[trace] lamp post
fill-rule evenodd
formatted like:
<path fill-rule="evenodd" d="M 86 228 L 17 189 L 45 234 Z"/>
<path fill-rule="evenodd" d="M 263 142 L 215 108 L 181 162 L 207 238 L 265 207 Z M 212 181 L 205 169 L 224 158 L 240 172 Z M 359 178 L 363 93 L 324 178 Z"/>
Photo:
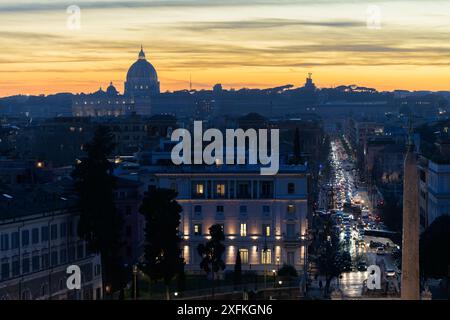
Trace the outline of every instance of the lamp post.
<path fill-rule="evenodd" d="M 310 241 L 310 234 L 307 229 L 306 233 L 302 236 L 302 237 L 304 248 L 304 268 L 303 266 L 304 272 L 304 282 L 305 280 L 304 287 L 304 293 L 306 294 L 308 283 L 308 248 Z"/>
<path fill-rule="evenodd" d="M 276 270 L 274 269 L 272 270 L 273 278 L 273 285 L 275 288 L 276 284 Z"/>
<path fill-rule="evenodd" d="M 267 245 L 267 235 L 265 232 L 265 241 L 263 249 L 264 258 L 263 263 L 264 261 L 264 288 L 267 289 L 267 255 L 268 248 Z"/>
<path fill-rule="evenodd" d="M 133 294 L 134 300 L 137 300 L 137 274 L 138 270 L 137 265 L 133 265 Z"/>
<path fill-rule="evenodd" d="M 110 285 L 106 285 L 105 288 L 106 296 L 109 300 L 111 298 L 110 295 L 111 289 Z"/>

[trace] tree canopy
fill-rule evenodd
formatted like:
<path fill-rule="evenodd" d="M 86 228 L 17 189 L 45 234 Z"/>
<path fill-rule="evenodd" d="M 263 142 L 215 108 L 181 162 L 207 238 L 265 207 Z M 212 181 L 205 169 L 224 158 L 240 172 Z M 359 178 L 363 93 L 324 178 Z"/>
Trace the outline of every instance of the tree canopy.
<path fill-rule="evenodd" d="M 183 277 L 184 265 L 184 259 L 182 258 L 180 245 L 182 240 L 179 234 L 179 228 L 181 217 L 182 208 L 176 200 L 177 192 L 171 189 L 157 188 L 148 192 L 144 198 L 139 212 L 144 215 L 146 220 L 145 231 L 146 244 L 145 245 L 145 254 L 146 266 L 144 270 L 150 277 L 154 281 L 162 279 L 166 286 L 168 299 L 168 286 L 176 275 Z"/>
<path fill-rule="evenodd" d="M 122 289 L 126 282 L 124 269 L 119 256 L 122 220 L 116 208 L 114 200 L 115 178 L 113 174 L 113 167 L 108 158 L 114 148 L 112 135 L 107 127 L 99 126 L 96 130 L 93 139 L 83 147 L 88 155 L 80 160 L 72 174 L 75 181 L 75 187 L 79 196 L 80 217 L 78 225 L 78 235 L 87 242 L 89 250 L 101 254 L 103 282 L 114 290 Z"/>
<path fill-rule="evenodd" d="M 420 257 L 421 273 L 426 277 L 431 277 L 440 278 L 449 276 L 450 266 L 450 215 L 444 215 L 435 219 L 431 225 L 422 233 L 420 240 Z"/>

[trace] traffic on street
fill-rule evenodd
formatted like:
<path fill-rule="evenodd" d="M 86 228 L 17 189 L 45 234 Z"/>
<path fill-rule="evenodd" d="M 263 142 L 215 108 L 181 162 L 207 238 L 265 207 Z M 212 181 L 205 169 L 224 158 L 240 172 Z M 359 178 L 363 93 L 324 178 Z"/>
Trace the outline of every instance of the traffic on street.
<path fill-rule="evenodd" d="M 367 292 L 366 281 L 368 277 L 367 269 L 371 265 L 379 266 L 382 274 L 383 292 L 395 294 L 399 292 L 399 285 L 400 273 L 393 258 L 400 248 L 383 234 L 388 232 L 380 216 L 374 213 L 368 200 L 367 192 L 360 182 L 359 175 L 354 160 L 348 152 L 348 146 L 344 147 L 346 140 L 337 138 L 331 141 L 330 170 L 329 181 L 323 183 L 319 197 L 319 208 L 318 213 L 330 215 L 335 223 L 336 231 L 339 235 L 341 247 L 351 255 L 351 262 L 345 265 L 343 272 L 333 285 L 340 290 L 346 298 L 358 298 Z"/>

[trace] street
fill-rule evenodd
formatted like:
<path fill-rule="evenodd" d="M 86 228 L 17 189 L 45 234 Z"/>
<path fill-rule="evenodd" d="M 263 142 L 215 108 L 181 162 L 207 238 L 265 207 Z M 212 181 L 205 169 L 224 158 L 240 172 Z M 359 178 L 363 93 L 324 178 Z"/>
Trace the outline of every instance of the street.
<path fill-rule="evenodd" d="M 375 230 L 382 231 L 386 229 L 380 218 L 374 213 L 368 201 L 365 189 L 359 187 L 360 183 L 354 161 L 348 154 L 340 138 L 331 141 L 331 163 L 330 180 L 323 185 L 319 197 L 319 211 L 331 214 L 335 220 L 338 227 L 341 243 L 346 251 L 350 253 L 352 264 L 347 266 L 339 279 L 335 279 L 333 286 L 341 289 L 344 298 L 358 298 L 363 295 L 364 283 L 368 276 L 367 269 L 370 265 L 378 265 L 383 273 L 382 277 L 387 282 L 396 282 L 399 275 L 391 254 L 396 245 L 388 238 L 365 234 Z"/>

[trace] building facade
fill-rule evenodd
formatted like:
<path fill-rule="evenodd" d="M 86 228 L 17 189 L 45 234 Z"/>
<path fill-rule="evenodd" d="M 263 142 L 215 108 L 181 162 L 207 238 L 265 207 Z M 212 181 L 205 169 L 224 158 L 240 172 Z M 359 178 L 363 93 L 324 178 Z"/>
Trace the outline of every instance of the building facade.
<path fill-rule="evenodd" d="M 221 224 L 224 230 L 226 251 L 223 258 L 226 264 L 226 270 L 233 270 L 238 252 L 241 256 L 242 270 L 250 270 L 262 273 L 280 268 L 284 264 L 292 265 L 298 270 L 303 270 L 304 262 L 308 209 L 307 199 L 308 195 L 307 184 L 308 175 L 304 166 L 284 166 L 275 176 L 260 176 L 259 167 L 246 165 L 234 166 L 220 165 L 211 167 L 195 166 L 189 168 L 167 167 L 147 167 L 147 184 L 158 187 L 175 189 L 178 193 L 177 200 L 183 209 L 180 230 L 183 239 L 182 250 L 186 264 L 185 271 L 193 273 L 203 272 L 199 266 L 201 259 L 197 252 L 198 245 L 207 241 L 210 227 L 215 224 Z"/>
<path fill-rule="evenodd" d="M 450 215 L 450 164 L 442 163 L 437 163 L 422 156 L 419 159 L 418 165 L 419 175 L 419 201 L 420 223 L 421 229 L 422 231 L 432 223 L 437 218 L 442 215 Z"/>
<path fill-rule="evenodd" d="M 90 253 L 85 242 L 78 238 L 77 234 L 78 212 L 73 205 L 73 200 L 36 190 L 23 192 L 15 189 L 7 192 L 3 190 L 0 201 L 0 300 L 72 299 L 102 299 L 101 261 L 98 255 Z M 68 265 L 76 265 L 80 267 L 81 273 L 81 290 L 69 290 L 66 283 L 69 276 L 66 272 Z"/>

